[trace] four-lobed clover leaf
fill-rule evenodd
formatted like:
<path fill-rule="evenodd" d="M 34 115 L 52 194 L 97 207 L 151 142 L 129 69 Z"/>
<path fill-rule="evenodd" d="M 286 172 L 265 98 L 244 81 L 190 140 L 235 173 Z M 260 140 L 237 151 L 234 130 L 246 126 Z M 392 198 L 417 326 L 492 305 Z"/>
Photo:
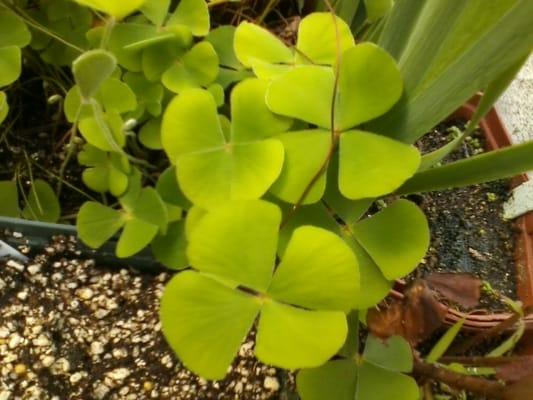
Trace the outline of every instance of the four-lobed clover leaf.
<path fill-rule="evenodd" d="M 265 193 L 278 176 L 282 168 L 284 153 L 280 140 L 270 138 L 284 131 L 289 127 L 290 120 L 276 115 L 269 111 L 264 102 L 267 83 L 256 79 L 249 79 L 238 84 L 233 90 L 231 97 L 232 122 L 227 133 L 224 129 L 228 124 L 226 119 L 219 117 L 215 101 L 210 93 L 201 89 L 189 89 L 173 99 L 164 114 L 162 126 L 162 141 L 163 147 L 169 158 L 177 167 L 177 178 L 180 186 L 187 198 L 195 204 L 205 208 L 211 208 L 229 200 L 243 200 L 260 198 Z"/>
<path fill-rule="evenodd" d="M 304 224 L 312 224 L 339 234 L 352 249 L 358 260 L 361 286 L 366 289 L 358 292 L 355 298 L 356 308 L 361 310 L 372 307 L 384 298 L 389 292 L 393 282 L 411 272 L 416 268 L 427 251 L 430 237 L 428 223 L 424 214 L 417 205 L 401 198 L 369 217 L 360 218 L 372 202 L 365 199 L 361 205 L 352 204 L 349 212 L 335 213 L 335 209 L 331 207 L 331 203 L 327 203 L 327 207 L 320 203 L 300 207 L 284 226 L 280 233 L 280 245 L 279 253 L 282 257 L 288 240 L 294 230 Z M 360 212 L 355 218 L 351 218 L 353 211 L 358 205 Z"/>
<path fill-rule="evenodd" d="M 355 358 L 333 360 L 318 368 L 302 370 L 297 377 L 297 384 L 298 392 L 302 400 L 321 400 L 331 398 L 337 400 L 359 400 L 382 399 L 415 400 L 419 399 L 419 392 L 416 380 L 404 374 L 412 371 L 412 354 L 409 344 L 402 338 L 398 336 L 392 337 L 385 343 L 371 335 L 367 339 L 366 345 L 363 355 Z"/>
<path fill-rule="evenodd" d="M 120 65 L 132 72 L 144 72 L 147 78 L 152 81 L 158 80 L 163 72 L 181 59 L 191 46 L 193 42 L 193 36 L 199 37 L 208 35 L 210 22 L 207 4 L 204 0 L 181 0 L 173 13 L 167 18 L 161 14 L 167 14 L 170 3 L 166 2 L 157 5 L 155 1 L 147 1 L 142 10 L 149 18 L 157 21 L 156 25 L 145 23 L 141 20 L 132 22 L 122 22 L 115 25 L 109 37 L 108 47 L 117 58 Z M 88 40 L 95 48 L 99 45 L 105 33 L 105 28 L 97 27 L 88 32 Z"/>
<path fill-rule="evenodd" d="M 392 57 L 374 44 L 366 43 L 351 47 L 342 53 L 337 80 L 333 68 L 315 65 L 301 66 L 284 73 L 273 79 L 268 88 L 266 99 L 268 106 L 274 113 L 302 120 L 318 127 L 310 130 L 285 133 L 277 138 L 285 144 L 286 160 L 282 173 L 270 191 L 284 201 L 295 203 L 299 201 L 307 186 L 323 167 L 334 145 L 333 141 L 339 141 L 339 189 L 343 196 L 350 199 L 374 198 L 392 192 L 416 172 L 420 161 L 420 155 L 416 148 L 377 134 L 353 128 L 386 112 L 399 99 L 402 92 L 402 78 Z M 313 189 L 304 200 L 304 204 L 314 203 L 324 195 L 326 174 L 322 174 Z M 311 147 L 315 154 L 311 158 L 308 151 Z"/>
<path fill-rule="evenodd" d="M 277 244 L 281 213 L 276 205 L 261 200 L 228 203 L 202 214 L 189 230 L 187 255 L 194 269 L 177 274 L 166 287 L 161 304 L 161 318 L 164 335 L 182 362 L 191 370 L 208 379 L 221 379 L 225 374 L 240 345 L 259 315 L 255 354 L 263 362 L 283 368 L 293 369 L 321 365 L 337 352 L 344 342 L 347 333 L 346 312 L 352 308 L 359 286 L 357 261 L 352 251 L 337 235 L 323 229 L 310 226 L 302 226 L 294 232 L 281 262 L 275 270 Z"/>
<path fill-rule="evenodd" d="M 313 64 L 322 65 L 333 65 L 337 63 L 337 53 L 339 47 L 342 52 L 354 46 L 355 42 L 349 26 L 342 19 L 327 12 L 315 12 L 305 17 L 299 24 L 297 42 L 294 49 L 288 47 L 278 38 L 265 29 L 252 23 L 244 22 L 237 27 L 235 34 L 234 45 L 236 57 L 244 66 L 252 68 L 255 74 L 262 79 L 271 79 L 292 69 L 296 66 Z"/>
<path fill-rule="evenodd" d="M 117 210 L 99 203 L 91 201 L 84 203 L 79 211 L 76 225 L 79 236 L 86 244 L 94 248 L 98 248 L 123 228 L 116 247 L 116 255 L 121 258 L 130 256 L 138 252 L 148 245 L 159 232 L 166 232 L 168 219 L 167 207 L 155 189 L 151 188 L 134 188 L 130 187 L 125 195 L 119 199 L 123 210 Z"/>
<path fill-rule="evenodd" d="M 129 162 L 126 156 L 122 154 L 114 152 L 109 153 L 101 150 L 87 143 L 78 155 L 79 164 L 89 167 L 82 172 L 82 181 L 92 190 L 100 193 L 109 192 L 116 197 L 122 196 L 128 187 L 128 176 L 131 170 Z"/>
<path fill-rule="evenodd" d="M 396 399 L 401 400 L 415 400 L 419 398 L 418 386 L 413 378 L 404 374 L 412 371 L 413 366 L 412 353 L 408 343 L 400 336 L 391 337 L 387 342 L 383 342 L 370 334 L 367 339 L 365 350 L 362 356 L 355 358 L 333 360 L 318 368 L 302 370 L 298 375 L 296 382 L 301 400 L 322 400 L 328 398 L 339 400 Z"/>

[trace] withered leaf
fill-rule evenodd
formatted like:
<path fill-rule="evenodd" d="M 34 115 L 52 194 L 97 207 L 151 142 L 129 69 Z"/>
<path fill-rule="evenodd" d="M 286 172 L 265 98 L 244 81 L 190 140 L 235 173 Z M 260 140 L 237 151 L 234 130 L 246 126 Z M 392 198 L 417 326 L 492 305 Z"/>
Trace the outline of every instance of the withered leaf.
<path fill-rule="evenodd" d="M 479 278 L 467 273 L 430 273 L 425 279 L 430 287 L 438 292 L 447 299 L 468 309 L 475 307 L 479 304 L 482 282 Z"/>
<path fill-rule="evenodd" d="M 368 326 L 371 332 L 375 335 L 383 339 L 396 335 L 401 335 L 413 346 L 421 342 L 427 338 L 437 329 L 442 325 L 446 314 L 446 310 L 435 298 L 433 294 L 424 281 L 418 280 L 406 290 L 404 298 L 400 300 L 395 299 L 390 303 L 377 309 L 373 309 L 369 310 L 367 318 Z"/>

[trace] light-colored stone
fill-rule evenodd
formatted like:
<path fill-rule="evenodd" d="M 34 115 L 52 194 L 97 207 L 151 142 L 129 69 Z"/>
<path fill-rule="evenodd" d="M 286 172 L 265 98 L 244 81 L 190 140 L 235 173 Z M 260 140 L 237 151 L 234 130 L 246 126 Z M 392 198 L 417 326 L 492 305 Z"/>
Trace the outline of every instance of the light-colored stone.
<path fill-rule="evenodd" d="M 121 381 L 128 377 L 131 373 L 129 369 L 125 368 L 118 368 L 106 373 L 106 376 L 116 381 Z"/>
<path fill-rule="evenodd" d="M 266 377 L 264 380 L 263 386 L 267 389 L 272 391 L 276 391 L 279 390 L 280 386 L 279 381 L 274 377 Z"/>
<path fill-rule="evenodd" d="M 90 348 L 91 354 L 96 355 L 102 354 L 104 351 L 104 345 L 101 343 L 97 341 L 93 341 L 95 342 L 92 342 Z"/>
<path fill-rule="evenodd" d="M 504 203 L 504 211 L 503 215 L 505 219 L 513 219 L 530 211 L 533 211 L 533 179 L 524 183 L 517 187 L 513 190 L 512 195 L 509 200 Z"/>
<path fill-rule="evenodd" d="M 92 298 L 94 294 L 93 290 L 89 288 L 82 288 L 77 291 L 77 295 L 82 299 L 84 300 L 88 300 Z"/>
<path fill-rule="evenodd" d="M 12 392 L 8 390 L 1 390 L 0 393 L 0 400 L 10 400 Z"/>

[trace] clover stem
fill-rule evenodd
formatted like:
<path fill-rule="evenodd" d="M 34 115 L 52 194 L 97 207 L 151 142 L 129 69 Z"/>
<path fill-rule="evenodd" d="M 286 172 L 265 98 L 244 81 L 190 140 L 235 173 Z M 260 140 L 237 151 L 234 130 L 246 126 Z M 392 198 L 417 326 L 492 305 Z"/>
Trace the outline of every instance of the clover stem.
<path fill-rule="evenodd" d="M 101 41 L 100 46 L 100 48 L 104 49 L 107 47 L 111 34 L 116 23 L 116 19 L 113 17 L 109 17 L 106 19 L 104 31 Z"/>
<path fill-rule="evenodd" d="M 0 3 L 13 12 L 23 20 L 26 24 L 52 38 L 60 42 L 66 46 L 71 48 L 81 53 L 85 50 L 71 43 L 54 33 L 37 22 L 24 12 L 18 8 L 10 4 L 4 0 L 0 0 Z"/>
<path fill-rule="evenodd" d="M 266 17 L 272 10 L 275 6 L 277 4 L 278 0 L 269 0 L 268 4 L 267 4 L 262 13 L 257 19 L 256 22 L 257 24 L 261 24 Z"/>
<path fill-rule="evenodd" d="M 340 34 L 336 18 L 335 11 L 328 0 L 324 0 L 324 1 L 332 16 L 335 30 L 336 40 L 336 55 L 335 74 L 331 105 L 330 120 L 331 142 L 329 150 L 324 161 L 317 172 L 310 181 L 304 190 L 302 194 L 296 203 L 282 221 L 280 228 L 281 230 L 288 221 L 296 212 L 320 178 L 327 170 L 329 163 L 337 149 L 341 133 L 335 126 L 336 102 L 338 92 L 340 69 L 342 58 L 341 46 L 339 38 Z"/>

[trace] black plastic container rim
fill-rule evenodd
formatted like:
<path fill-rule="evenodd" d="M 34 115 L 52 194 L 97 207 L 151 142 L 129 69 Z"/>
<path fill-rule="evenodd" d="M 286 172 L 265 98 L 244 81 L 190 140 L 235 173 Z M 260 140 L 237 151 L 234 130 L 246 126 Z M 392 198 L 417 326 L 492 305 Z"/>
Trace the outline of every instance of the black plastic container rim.
<path fill-rule="evenodd" d="M 117 238 L 114 237 L 97 250 L 85 246 L 79 239 L 75 226 L 63 224 L 48 223 L 0 216 L 0 234 L 7 230 L 19 233 L 23 236 L 19 238 L 12 235 L 6 235 L 3 239 L 6 243 L 15 248 L 27 244 L 31 249 L 31 253 L 37 253 L 49 246 L 52 237 L 61 235 L 66 237 L 73 236 L 77 238 L 77 248 L 80 252 L 79 258 L 89 259 L 93 259 L 101 265 L 126 267 L 129 266 L 146 271 L 149 270 L 156 272 L 160 271 L 165 268 L 154 259 L 149 249 L 145 249 L 134 256 L 127 258 L 118 258 L 115 254 L 115 249 Z"/>

